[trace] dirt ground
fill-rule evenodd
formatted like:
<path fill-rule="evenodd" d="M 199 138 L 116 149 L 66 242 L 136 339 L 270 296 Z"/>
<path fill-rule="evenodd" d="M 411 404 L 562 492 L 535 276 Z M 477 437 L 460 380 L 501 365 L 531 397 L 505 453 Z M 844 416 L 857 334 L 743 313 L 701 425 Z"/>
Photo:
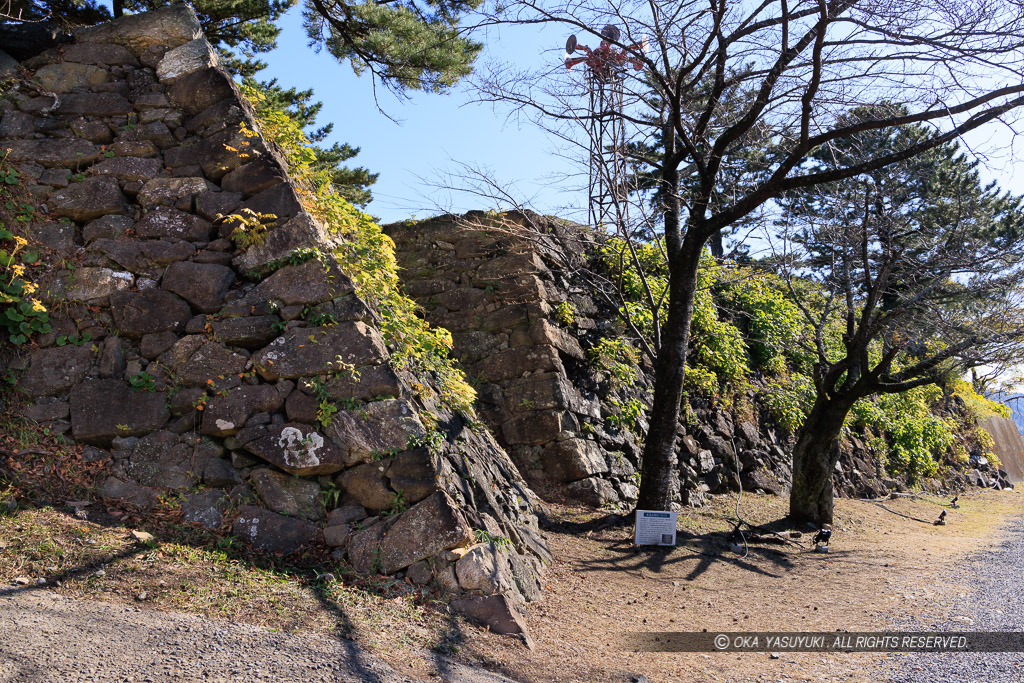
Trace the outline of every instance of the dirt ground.
<path fill-rule="evenodd" d="M 996 537 L 1001 523 L 1024 512 L 1024 493 L 988 491 L 961 497 L 961 509 L 950 509 L 948 500 L 927 496 L 886 501 L 884 507 L 865 501 L 839 500 L 831 554 L 811 553 L 808 533 L 796 543 L 751 544 L 746 558 L 729 551 L 725 538 L 735 514 L 735 497 L 717 497 L 709 508 L 680 512 L 678 547 L 637 551 L 632 544 L 632 525 L 610 525 L 606 515 L 575 507 L 549 506 L 544 526 L 556 561 L 545 574 L 545 600 L 530 605 L 528 621 L 536 646 L 533 651 L 512 638 L 493 634 L 451 617 L 441 595 L 390 579 L 356 577 L 334 568 L 338 581 L 320 576 L 321 567 L 298 571 L 260 565 L 225 541 L 171 534 L 173 524 L 146 541 L 132 535 L 131 522 L 97 524 L 53 508 L 24 510 L 0 519 L 0 585 L 44 579 L 48 588 L 70 597 L 124 603 L 150 610 L 174 610 L 288 631 L 338 635 L 417 680 L 438 680 L 435 652 L 524 681 L 629 681 L 641 674 L 651 681 L 832 680 L 869 681 L 884 679 L 894 657 L 868 653 L 846 654 L 692 653 L 674 654 L 630 652 L 621 643 L 626 633 L 648 631 L 853 631 L 892 630 L 910 614 L 934 613 L 941 599 L 967 589 L 938 581 L 951 564 Z M 786 514 L 786 499 L 744 494 L 739 510 L 743 518 L 758 525 L 776 522 Z M 945 508 L 948 525 L 931 524 Z"/>
<path fill-rule="evenodd" d="M 532 681 L 627 681 L 641 673 L 651 681 L 829 680 L 872 681 L 884 679 L 894 657 L 876 654 L 784 653 L 774 659 L 770 653 L 641 653 L 625 651 L 620 639 L 624 633 L 647 631 L 859 631 L 894 630 L 893 620 L 930 611 L 939 596 L 962 592 L 966 587 L 941 584 L 938 579 L 950 565 L 990 540 L 1007 518 L 1024 513 L 1024 493 L 990 491 L 960 498 L 961 509 L 949 509 L 948 500 L 930 496 L 884 502 L 885 508 L 867 501 L 840 500 L 830 554 L 819 554 L 795 545 L 751 545 L 746 558 L 727 550 L 726 535 L 735 497 L 719 497 L 710 509 L 680 513 L 679 546 L 671 550 L 634 550 L 629 526 L 595 529 L 582 511 L 557 510 L 562 522 L 548 534 L 557 562 L 546 576 L 546 600 L 530 609 L 529 624 L 537 644 L 534 652 L 496 635 L 478 632 L 464 652 L 508 674 Z M 785 514 L 785 499 L 747 495 L 742 498 L 741 516 L 752 523 L 769 523 Z M 947 510 L 947 526 L 932 525 L 943 508 Z"/>

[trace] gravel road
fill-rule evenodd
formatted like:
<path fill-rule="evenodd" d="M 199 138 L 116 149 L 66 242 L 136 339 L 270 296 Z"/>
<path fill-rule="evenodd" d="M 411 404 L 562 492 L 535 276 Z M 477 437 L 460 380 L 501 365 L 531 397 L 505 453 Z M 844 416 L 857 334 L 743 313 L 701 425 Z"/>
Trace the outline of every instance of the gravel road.
<path fill-rule="evenodd" d="M 173 612 L 160 612 L 98 602 L 71 600 L 48 591 L 26 588 L 0 591 L 0 683 L 47 682 L 273 681 L 398 683 L 413 680 L 400 675 L 379 658 L 360 651 L 356 643 L 303 634 L 290 634 Z M 512 683 L 509 679 L 438 658 L 430 679 L 459 683 Z"/>
<path fill-rule="evenodd" d="M 950 597 L 936 605 L 938 616 L 933 619 L 918 619 L 913 623 L 899 625 L 907 630 L 940 631 L 993 631 L 1024 632 L 1024 517 L 1018 517 L 1010 523 L 988 549 L 976 553 L 960 564 L 950 577 L 954 583 L 968 588 L 966 595 Z M 932 683 L 936 681 L 956 681 L 992 683 L 1019 683 L 1024 680 L 1024 653 L 917 653 L 901 654 L 895 657 L 896 665 L 890 680 L 902 683 Z"/>

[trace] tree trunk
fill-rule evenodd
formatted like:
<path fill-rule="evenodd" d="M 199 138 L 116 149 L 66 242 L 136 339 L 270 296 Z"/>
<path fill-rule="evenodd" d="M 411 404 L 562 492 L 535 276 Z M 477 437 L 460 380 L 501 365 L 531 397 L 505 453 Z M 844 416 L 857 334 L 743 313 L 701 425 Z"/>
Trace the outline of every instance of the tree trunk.
<path fill-rule="evenodd" d="M 672 484 L 676 460 L 674 451 L 678 427 L 688 345 L 702 244 L 691 238 L 689 232 L 673 262 L 675 266 L 670 273 L 668 309 L 662 329 L 662 340 L 656 361 L 655 381 L 653 401 L 643 455 L 638 509 L 669 510 L 674 496 Z"/>
<path fill-rule="evenodd" d="M 791 492 L 789 517 L 796 522 L 812 522 L 819 527 L 833 522 L 834 502 L 832 476 L 839 457 L 839 439 L 844 421 L 854 401 L 848 398 L 830 399 L 824 393 L 820 393 L 811 411 L 800 430 L 793 452 L 793 480 Z"/>

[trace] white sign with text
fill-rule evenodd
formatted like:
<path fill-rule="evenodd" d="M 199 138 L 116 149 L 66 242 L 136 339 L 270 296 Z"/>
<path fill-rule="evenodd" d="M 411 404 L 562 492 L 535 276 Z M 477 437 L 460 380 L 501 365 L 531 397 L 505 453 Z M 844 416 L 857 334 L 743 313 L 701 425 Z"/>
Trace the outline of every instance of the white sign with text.
<path fill-rule="evenodd" d="M 674 546 L 676 541 L 677 512 L 660 511 L 636 510 L 635 545 L 659 545 Z"/>

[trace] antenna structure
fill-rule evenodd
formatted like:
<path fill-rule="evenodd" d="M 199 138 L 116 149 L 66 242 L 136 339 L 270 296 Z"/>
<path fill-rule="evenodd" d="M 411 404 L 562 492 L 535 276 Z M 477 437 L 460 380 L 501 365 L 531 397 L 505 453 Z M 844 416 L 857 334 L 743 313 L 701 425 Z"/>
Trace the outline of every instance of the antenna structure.
<path fill-rule="evenodd" d="M 622 34 L 616 26 L 608 24 L 602 29 L 600 46 L 594 49 L 579 44 L 575 34 L 567 40 L 564 62 L 567 69 L 580 64 L 585 65 L 589 99 L 587 130 L 590 143 L 589 166 L 589 223 L 595 226 L 614 225 L 617 231 L 624 230 L 628 219 L 628 201 L 625 147 L 625 128 L 623 114 L 623 83 L 626 64 L 639 71 L 644 64 L 632 54 L 644 47 L 642 43 L 623 48 L 616 47 Z M 573 57 L 578 49 L 584 56 Z"/>

